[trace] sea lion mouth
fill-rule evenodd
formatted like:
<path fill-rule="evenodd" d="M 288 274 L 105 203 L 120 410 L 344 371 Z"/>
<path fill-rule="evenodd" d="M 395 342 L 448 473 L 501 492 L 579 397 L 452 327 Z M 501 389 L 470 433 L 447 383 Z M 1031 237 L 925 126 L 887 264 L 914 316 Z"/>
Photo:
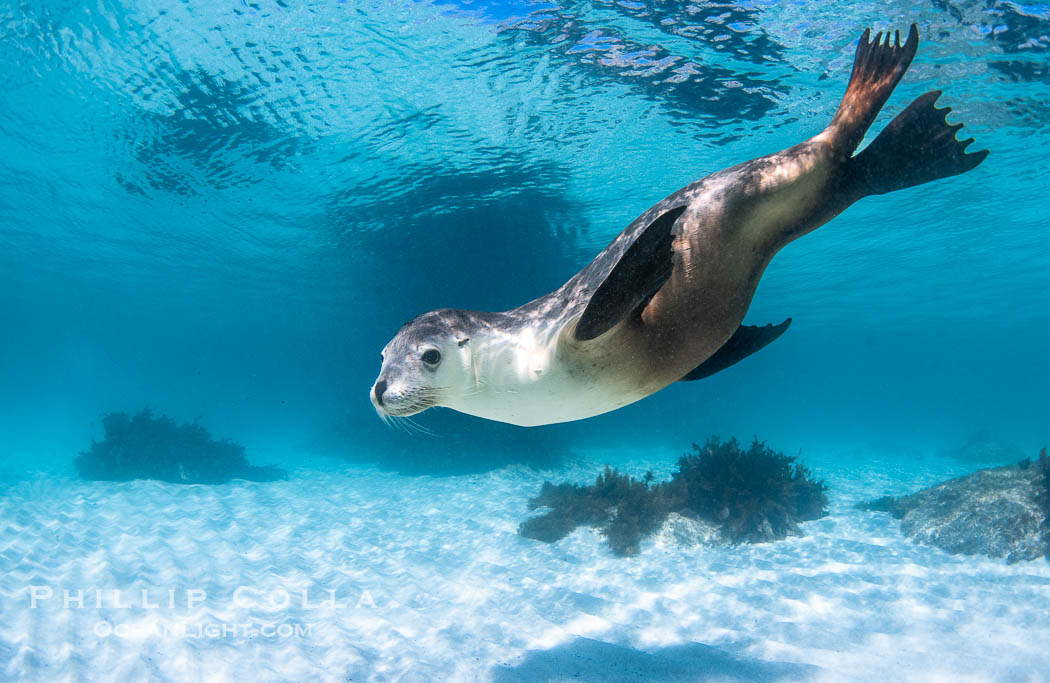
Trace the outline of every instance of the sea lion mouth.
<path fill-rule="evenodd" d="M 414 406 L 378 406 L 374 407 L 381 418 L 386 418 L 390 417 L 394 418 L 407 417 L 423 412 L 433 405 L 422 404 Z"/>
<path fill-rule="evenodd" d="M 413 416 L 439 404 L 439 398 L 440 392 L 436 389 L 420 387 L 403 392 L 394 393 L 387 391 L 385 382 L 377 382 L 370 395 L 371 401 L 379 417 L 385 420 L 389 418 L 400 418 Z M 383 391 L 376 390 L 382 384 Z"/>

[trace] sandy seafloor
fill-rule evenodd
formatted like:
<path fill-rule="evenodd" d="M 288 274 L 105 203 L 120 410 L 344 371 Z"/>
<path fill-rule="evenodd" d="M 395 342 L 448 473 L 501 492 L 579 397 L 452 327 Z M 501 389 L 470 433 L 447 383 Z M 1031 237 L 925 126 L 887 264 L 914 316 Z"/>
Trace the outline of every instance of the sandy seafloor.
<path fill-rule="evenodd" d="M 0 485 L 0 679 L 57 680 L 594 680 L 1050 680 L 1050 564 L 1042 560 L 1009 566 L 999 561 L 954 556 L 906 541 L 888 515 L 854 511 L 851 504 L 876 495 L 905 493 L 975 468 L 950 459 L 831 453 L 806 455 L 806 463 L 831 486 L 831 516 L 804 525 L 805 536 L 764 545 L 682 549 L 650 541 L 634 559 L 613 558 L 595 531 L 581 530 L 551 546 L 517 536 L 527 502 L 545 478 L 590 480 L 605 461 L 630 460 L 628 471 L 670 473 L 674 453 L 648 463 L 639 454 L 594 453 L 558 470 L 537 471 L 515 465 L 479 475 L 448 477 L 406 476 L 367 467 L 334 464 L 293 470 L 287 483 L 180 486 L 155 482 L 87 483 L 51 475 Z"/>

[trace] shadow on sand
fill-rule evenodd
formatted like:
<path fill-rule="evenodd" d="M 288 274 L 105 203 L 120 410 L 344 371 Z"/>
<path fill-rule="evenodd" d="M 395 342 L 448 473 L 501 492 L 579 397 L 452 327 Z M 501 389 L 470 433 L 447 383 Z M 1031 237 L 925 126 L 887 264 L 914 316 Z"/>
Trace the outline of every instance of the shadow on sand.
<path fill-rule="evenodd" d="M 527 652 L 517 665 L 496 668 L 492 673 L 495 683 L 530 681 L 599 681 L 607 683 L 626 681 L 799 681 L 814 679 L 821 669 L 815 666 L 782 662 L 770 662 L 739 657 L 722 650 L 698 643 L 667 647 L 648 652 L 581 637 L 549 650 Z"/>

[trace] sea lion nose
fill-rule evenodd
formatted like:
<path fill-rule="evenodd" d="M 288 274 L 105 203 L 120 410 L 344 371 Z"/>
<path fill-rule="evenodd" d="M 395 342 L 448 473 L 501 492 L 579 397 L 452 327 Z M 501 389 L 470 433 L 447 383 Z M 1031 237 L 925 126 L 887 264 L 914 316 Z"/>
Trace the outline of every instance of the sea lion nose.
<path fill-rule="evenodd" d="M 383 396 L 388 386 L 386 380 L 379 380 L 374 387 L 374 394 L 377 402 L 381 407 L 383 404 Z"/>

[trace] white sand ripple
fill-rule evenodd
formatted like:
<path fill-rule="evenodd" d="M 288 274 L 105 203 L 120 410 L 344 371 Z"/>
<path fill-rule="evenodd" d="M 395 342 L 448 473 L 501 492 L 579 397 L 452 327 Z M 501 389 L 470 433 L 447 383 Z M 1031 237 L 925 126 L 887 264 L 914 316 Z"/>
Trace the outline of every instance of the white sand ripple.
<path fill-rule="evenodd" d="M 87 483 L 51 477 L 0 486 L 0 679 L 59 680 L 527 680 L 568 677 L 577 680 L 772 680 L 777 679 L 1048 680 L 1050 658 L 1050 564 L 1040 561 L 1010 566 L 991 560 L 956 557 L 908 542 L 888 515 L 854 512 L 852 502 L 885 493 L 901 493 L 961 472 L 949 462 L 912 464 L 828 458 L 828 467 L 809 461 L 833 488 L 832 516 L 803 526 L 806 536 L 768 545 L 686 550 L 649 543 L 637 558 L 614 559 L 593 531 L 581 530 L 551 546 L 518 537 L 516 529 L 544 477 L 590 479 L 599 463 L 586 461 L 557 472 L 537 473 L 521 467 L 452 478 L 407 477 L 366 468 L 296 471 L 288 483 L 179 486 L 153 482 Z"/>

